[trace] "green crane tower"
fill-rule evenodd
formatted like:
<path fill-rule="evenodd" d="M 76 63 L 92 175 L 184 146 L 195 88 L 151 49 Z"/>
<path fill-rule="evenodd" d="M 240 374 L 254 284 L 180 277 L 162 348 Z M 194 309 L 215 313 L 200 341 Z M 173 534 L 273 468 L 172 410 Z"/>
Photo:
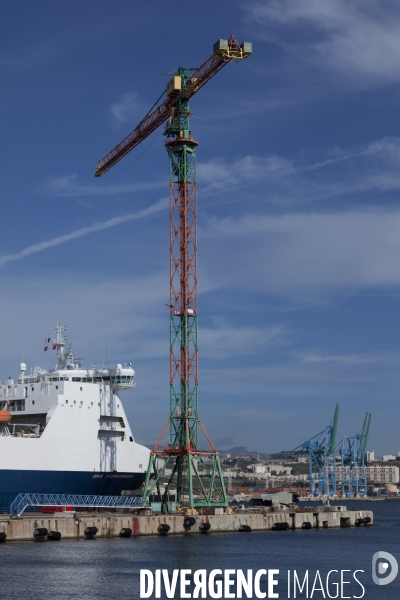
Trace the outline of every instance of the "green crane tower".
<path fill-rule="evenodd" d="M 238 62 L 252 54 L 252 44 L 244 42 L 240 45 L 232 35 L 228 40 L 220 39 L 214 45 L 212 56 L 197 69 L 177 68 L 166 88 L 167 99 L 141 121 L 135 130 L 101 161 L 97 165 L 95 175 L 100 176 L 156 129 L 162 123 L 167 121 L 164 133 L 169 157 L 170 185 L 170 400 L 169 419 L 150 456 L 143 494 L 145 500 L 156 493 L 162 502 L 162 511 L 168 511 L 171 494 L 175 489 L 177 503 L 191 508 L 228 505 L 218 452 L 212 443 L 199 418 L 198 407 L 198 321 L 197 256 L 197 207 L 196 148 L 198 144 L 190 129 L 190 113 L 189 99 L 218 72 L 230 62 Z M 163 438 L 169 426 L 169 441 L 166 446 L 162 446 Z M 161 482 L 164 486 L 164 491 L 161 495 Z"/>

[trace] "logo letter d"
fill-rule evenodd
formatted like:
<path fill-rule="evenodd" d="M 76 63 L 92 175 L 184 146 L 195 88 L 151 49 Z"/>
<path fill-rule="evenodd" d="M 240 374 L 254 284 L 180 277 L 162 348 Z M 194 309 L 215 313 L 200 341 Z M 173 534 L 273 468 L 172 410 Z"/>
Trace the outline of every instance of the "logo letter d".
<path fill-rule="evenodd" d="M 373 555 L 372 562 L 372 574 L 373 582 L 378 585 L 386 585 L 394 581 L 398 573 L 398 565 L 397 561 L 394 556 L 389 553 L 383 551 L 379 551 Z M 386 563 L 379 563 L 377 567 L 377 561 L 381 559 L 386 560 L 391 566 L 391 570 L 390 574 L 385 577 L 378 577 L 377 574 L 381 575 L 385 573 L 389 565 Z"/>

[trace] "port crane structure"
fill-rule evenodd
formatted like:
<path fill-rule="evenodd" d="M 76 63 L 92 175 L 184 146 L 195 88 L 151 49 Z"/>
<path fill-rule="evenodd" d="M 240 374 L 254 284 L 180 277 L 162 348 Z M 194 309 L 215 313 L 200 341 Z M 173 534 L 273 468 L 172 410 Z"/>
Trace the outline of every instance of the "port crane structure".
<path fill-rule="evenodd" d="M 273 458 L 289 458 L 308 457 L 310 488 L 310 494 L 314 496 L 324 495 L 329 496 L 336 496 L 340 490 L 341 496 L 345 497 L 358 496 L 367 492 L 367 484 L 364 458 L 368 441 L 372 415 L 367 411 L 364 420 L 361 433 L 351 436 L 345 436 L 336 444 L 340 410 L 340 405 L 336 404 L 332 425 L 330 425 L 310 439 L 305 441 L 292 451 L 284 451 L 273 455 Z"/>
<path fill-rule="evenodd" d="M 349 497 L 354 496 L 359 496 L 361 492 L 366 496 L 367 486 L 365 463 L 364 459 L 368 440 L 372 415 L 368 411 L 365 416 L 361 432 L 353 436 L 344 436 L 337 448 L 336 455 L 340 455 L 340 481 L 341 495 Z"/>
<path fill-rule="evenodd" d="M 273 455 L 274 458 L 297 458 L 300 456 L 308 456 L 310 487 L 310 494 L 317 496 L 321 494 L 329 496 L 336 495 L 336 472 L 335 449 L 340 410 L 340 405 L 336 404 L 332 425 L 327 426 L 324 430 L 307 440 L 291 451 L 283 451 L 278 454 Z"/>
<path fill-rule="evenodd" d="M 198 405 L 198 317 L 196 151 L 198 141 L 193 137 L 189 122 L 191 114 L 189 100 L 213 77 L 229 63 L 241 61 L 252 54 L 252 44 L 247 42 L 239 44 L 233 35 L 227 40 L 221 39 L 214 44 L 212 56 L 196 69 L 178 67 L 166 87 L 166 98 L 148 113 L 131 133 L 96 165 L 95 176 L 99 178 L 165 122 L 165 144 L 169 158 L 170 199 L 170 418 L 151 453 L 143 493 L 144 500 L 156 491 L 162 502 L 162 512 L 168 511 L 168 500 L 175 485 L 177 502 L 192 508 L 207 506 L 227 506 L 227 498 L 218 453 L 207 434 L 199 418 Z M 199 428 L 203 431 L 208 448 L 201 450 L 199 442 Z M 162 440 L 169 426 L 169 443 L 162 448 Z M 160 481 L 168 478 L 161 498 Z"/>

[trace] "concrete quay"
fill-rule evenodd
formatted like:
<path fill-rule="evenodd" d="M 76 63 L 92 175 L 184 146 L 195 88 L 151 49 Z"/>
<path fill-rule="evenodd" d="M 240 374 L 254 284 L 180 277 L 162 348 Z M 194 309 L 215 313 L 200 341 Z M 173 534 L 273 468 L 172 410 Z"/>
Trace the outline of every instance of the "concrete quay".
<path fill-rule="evenodd" d="M 319 506 L 302 509 L 277 510 L 268 508 L 236 511 L 232 514 L 208 514 L 198 515 L 168 514 L 112 513 L 99 512 L 91 513 L 30 513 L 18 518 L 0 517 L 0 538 L 6 536 L 6 541 L 19 541 L 48 540 L 47 532 L 60 532 L 62 540 L 69 539 L 77 540 L 98 537 L 104 538 L 119 537 L 123 529 L 126 536 L 187 534 L 262 531 L 274 531 L 306 529 L 338 528 L 373 525 L 373 512 L 364 510 L 349 510 L 344 506 L 335 506 L 323 507 Z"/>

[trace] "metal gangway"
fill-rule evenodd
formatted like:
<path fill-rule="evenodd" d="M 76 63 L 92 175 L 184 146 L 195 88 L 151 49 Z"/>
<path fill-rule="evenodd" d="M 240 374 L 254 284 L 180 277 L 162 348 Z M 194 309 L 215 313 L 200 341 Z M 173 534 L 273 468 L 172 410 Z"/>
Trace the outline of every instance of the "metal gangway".
<path fill-rule="evenodd" d="M 86 495 L 64 494 L 50 494 L 22 493 L 17 496 L 10 506 L 10 516 L 20 516 L 29 507 L 42 507 L 47 506 L 56 507 L 71 506 L 75 508 L 115 508 L 119 509 L 142 508 L 146 505 L 142 496 L 106 496 Z"/>

